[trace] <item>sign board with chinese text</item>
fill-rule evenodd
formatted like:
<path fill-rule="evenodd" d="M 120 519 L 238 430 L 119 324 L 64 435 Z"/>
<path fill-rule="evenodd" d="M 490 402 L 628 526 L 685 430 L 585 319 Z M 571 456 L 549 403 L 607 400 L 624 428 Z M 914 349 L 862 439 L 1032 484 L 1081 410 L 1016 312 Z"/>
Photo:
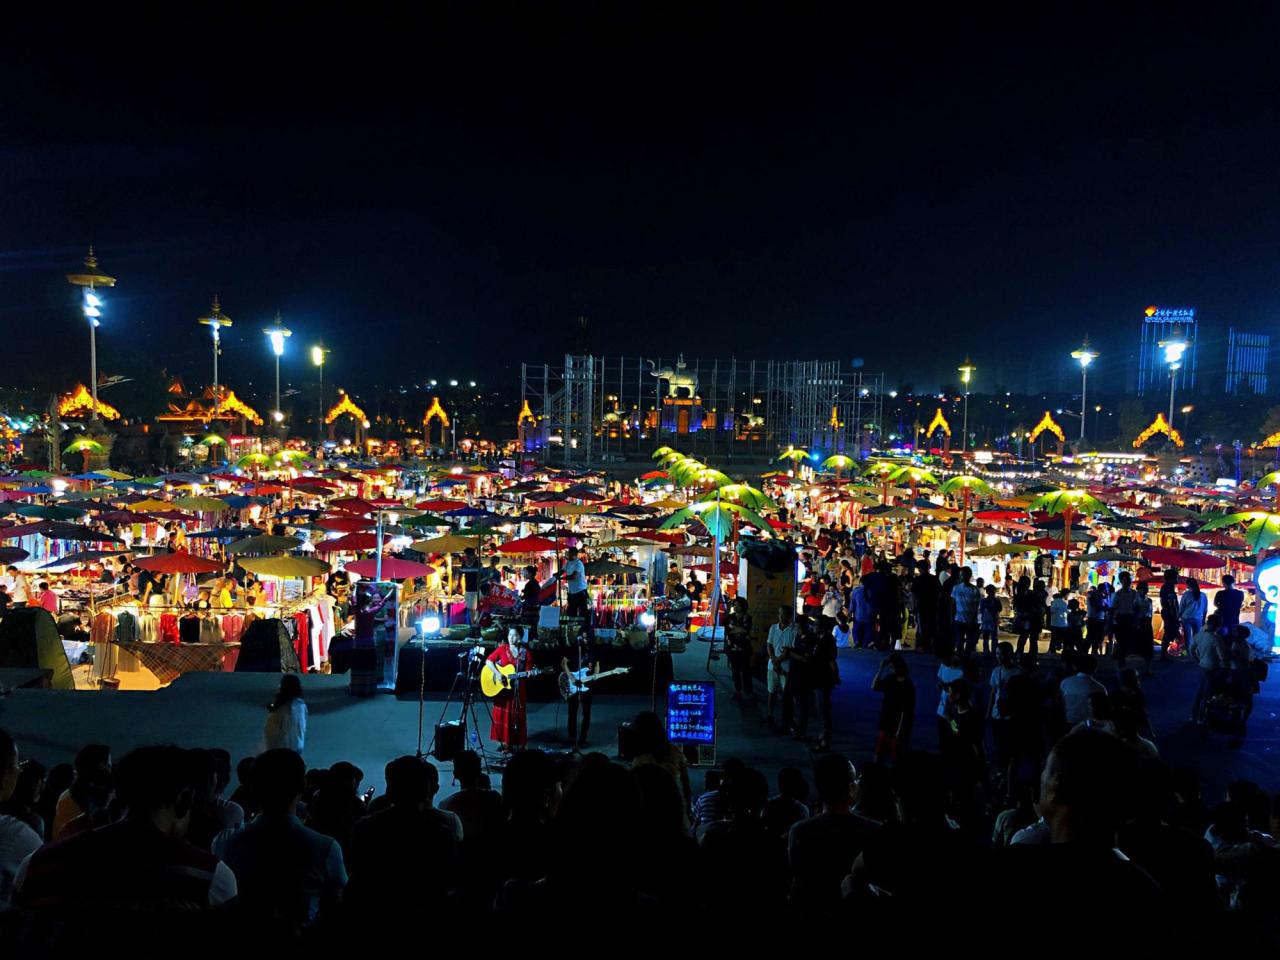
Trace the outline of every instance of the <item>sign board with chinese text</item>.
<path fill-rule="evenodd" d="M 668 686 L 668 705 L 666 721 L 668 739 L 674 744 L 698 746 L 714 744 L 716 735 L 715 700 L 715 685 L 713 681 L 673 681 Z"/>

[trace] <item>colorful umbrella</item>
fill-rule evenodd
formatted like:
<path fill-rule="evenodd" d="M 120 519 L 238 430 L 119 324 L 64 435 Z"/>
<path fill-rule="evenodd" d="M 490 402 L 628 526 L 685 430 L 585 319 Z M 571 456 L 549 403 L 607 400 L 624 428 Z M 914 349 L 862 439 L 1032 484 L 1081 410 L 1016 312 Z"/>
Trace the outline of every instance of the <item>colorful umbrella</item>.
<path fill-rule="evenodd" d="M 225 550 L 231 554 L 261 555 L 278 553 L 297 549 L 300 545 L 300 541 L 294 537 L 285 537 L 260 534 L 230 543 Z"/>
<path fill-rule="evenodd" d="M 1226 559 L 1205 552 L 1183 549 L 1154 547 L 1142 550 L 1142 556 L 1153 565 L 1159 567 L 1171 567 L 1179 569 L 1218 569 L 1227 565 Z"/>
<path fill-rule="evenodd" d="M 140 569 L 167 574 L 206 573 L 221 572 L 224 566 L 217 561 L 194 556 L 182 550 L 173 552 L 144 557 L 135 560 L 134 565 Z"/>
<path fill-rule="evenodd" d="M 522 555 L 554 552 L 557 548 L 557 543 L 544 537 L 530 536 L 511 541 L 498 547 L 499 553 L 514 555 Z"/>
<path fill-rule="evenodd" d="M 372 549 L 376 547 L 378 539 L 376 535 L 367 533 L 350 533 L 335 539 L 323 541 L 316 546 L 316 553 L 351 552 L 357 552 Z"/>
<path fill-rule="evenodd" d="M 381 564 L 381 575 L 383 580 L 402 580 L 419 577 L 425 577 L 434 573 L 435 569 L 429 565 L 393 557 L 383 557 Z M 377 576 L 377 558 L 367 558 L 361 560 L 345 564 L 344 569 L 365 578 Z"/>
<path fill-rule="evenodd" d="M 236 562 L 240 567 L 256 575 L 278 578 L 300 578 L 326 575 L 331 571 L 328 562 L 314 558 L 294 556 L 280 556 L 278 557 L 240 558 Z"/>

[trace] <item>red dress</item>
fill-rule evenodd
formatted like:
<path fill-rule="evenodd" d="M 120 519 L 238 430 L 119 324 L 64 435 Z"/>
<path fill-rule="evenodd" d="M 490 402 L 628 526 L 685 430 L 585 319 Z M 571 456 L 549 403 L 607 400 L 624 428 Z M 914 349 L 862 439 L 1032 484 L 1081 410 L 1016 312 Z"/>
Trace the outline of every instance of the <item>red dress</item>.
<path fill-rule="evenodd" d="M 527 703 L 526 680 L 518 681 L 518 692 L 504 691 L 494 698 L 492 705 L 491 739 L 512 747 L 523 746 L 527 741 L 527 728 L 526 723 Z M 522 652 L 513 657 L 510 646 L 503 644 L 488 656 L 487 660 L 501 666 L 515 665 L 518 673 L 530 668 L 528 652 Z"/>

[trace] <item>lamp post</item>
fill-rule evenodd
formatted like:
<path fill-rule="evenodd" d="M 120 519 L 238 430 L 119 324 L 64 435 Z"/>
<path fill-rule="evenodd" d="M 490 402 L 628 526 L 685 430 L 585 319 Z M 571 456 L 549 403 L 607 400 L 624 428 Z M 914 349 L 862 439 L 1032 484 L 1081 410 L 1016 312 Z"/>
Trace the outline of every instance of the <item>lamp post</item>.
<path fill-rule="evenodd" d="M 220 412 L 220 396 L 218 370 L 218 358 L 220 354 L 220 329 L 224 326 L 228 327 L 232 325 L 232 320 L 221 312 L 219 300 L 215 294 L 212 304 L 209 317 L 198 318 L 198 323 L 211 327 L 213 347 L 213 383 L 212 390 L 214 402 L 214 420 L 218 419 Z"/>
<path fill-rule="evenodd" d="M 1170 368 L 1170 392 L 1168 422 L 1171 430 L 1173 426 L 1174 401 L 1177 371 L 1181 368 L 1184 355 L 1188 345 L 1179 328 L 1174 328 L 1170 339 L 1158 341 L 1158 345 L 1164 352 L 1164 357 Z"/>
<path fill-rule="evenodd" d="M 268 337 L 275 359 L 275 409 L 273 413 L 273 420 L 279 426 L 283 420 L 283 414 L 281 408 L 280 375 L 280 358 L 284 351 L 284 340 L 291 336 L 291 331 L 282 325 L 280 316 L 277 312 L 276 325 L 263 331 Z"/>
<path fill-rule="evenodd" d="M 1082 444 L 1085 437 L 1086 414 L 1087 410 L 1086 400 L 1087 388 L 1087 371 L 1090 364 L 1097 358 L 1098 354 L 1090 348 L 1087 335 L 1081 347 L 1072 352 L 1071 356 L 1079 362 L 1082 374 L 1081 416 L 1080 439 Z"/>
<path fill-rule="evenodd" d="M 961 452 L 965 452 L 967 448 L 968 433 L 967 428 L 968 405 L 972 373 L 977 369 L 967 357 L 964 362 L 958 369 L 965 390 L 964 400 L 963 430 Z"/>
<path fill-rule="evenodd" d="M 330 351 L 321 344 L 311 347 L 311 358 L 314 365 L 319 369 L 319 409 L 317 423 L 317 433 L 318 443 L 323 444 L 324 399 L 323 392 L 323 372 L 326 356 Z"/>
<path fill-rule="evenodd" d="M 95 292 L 97 287 L 114 287 L 116 279 L 105 274 L 100 270 L 92 245 L 84 261 L 84 271 L 66 275 L 68 282 L 83 289 L 82 312 L 89 324 L 91 349 L 91 370 L 90 385 L 92 400 L 91 421 L 98 421 L 98 383 L 96 353 L 96 330 L 99 324 L 103 302 Z"/>

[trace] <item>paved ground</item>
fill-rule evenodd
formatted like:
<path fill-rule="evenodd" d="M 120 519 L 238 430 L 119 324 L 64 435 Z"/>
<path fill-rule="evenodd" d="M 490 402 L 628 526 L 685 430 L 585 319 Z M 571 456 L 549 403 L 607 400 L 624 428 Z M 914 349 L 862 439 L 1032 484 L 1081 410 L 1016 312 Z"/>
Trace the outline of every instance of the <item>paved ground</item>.
<path fill-rule="evenodd" d="M 190 674 L 161 691 L 79 692 L 17 691 L 0 701 L 0 724 L 17 738 L 24 753 L 48 763 L 70 760 L 78 746 L 95 740 L 111 744 L 117 756 L 137 744 L 170 741 L 192 746 L 223 746 L 237 758 L 258 751 L 265 709 L 278 682 L 277 675 Z M 1271 680 L 1256 701 L 1248 737 L 1243 746 L 1228 750 L 1225 739 L 1184 722 L 1197 682 L 1195 666 L 1181 663 L 1157 664 L 1157 676 L 1146 685 L 1159 747 L 1167 761 L 1200 769 L 1209 798 L 1217 798 L 1228 778 L 1253 778 L 1271 792 L 1280 792 L 1280 680 Z M 311 718 L 306 758 L 317 767 L 347 758 L 366 770 L 366 783 L 382 789 L 382 766 L 388 759 L 417 749 L 418 704 L 385 695 L 367 699 L 349 697 L 344 677 L 307 676 L 303 681 Z M 808 750 L 786 737 L 768 732 L 761 724 L 763 704 L 733 704 L 725 662 L 711 664 L 719 693 L 719 757 L 740 756 L 772 775 L 784 765 L 808 766 Z M 860 762 L 869 758 L 879 700 L 869 687 L 881 655 L 862 651 L 841 652 L 842 685 L 836 690 L 836 747 Z M 649 697 L 609 695 L 604 688 L 596 699 L 590 746 L 610 753 L 616 748 L 616 724 L 650 705 Z M 919 693 L 916 747 L 934 748 L 935 662 L 929 657 L 907 653 Z M 533 744 L 559 750 L 566 717 L 561 703 L 531 704 L 529 722 Z M 706 647 L 695 643 L 677 659 L 677 676 L 691 680 L 706 677 Z M 437 695 L 424 708 L 425 739 L 441 715 L 443 698 Z M 1106 662 L 1099 678 L 1113 685 L 1114 669 Z M 456 706 L 447 711 L 450 720 L 458 715 Z M 483 734 L 488 722 L 481 708 Z"/>

